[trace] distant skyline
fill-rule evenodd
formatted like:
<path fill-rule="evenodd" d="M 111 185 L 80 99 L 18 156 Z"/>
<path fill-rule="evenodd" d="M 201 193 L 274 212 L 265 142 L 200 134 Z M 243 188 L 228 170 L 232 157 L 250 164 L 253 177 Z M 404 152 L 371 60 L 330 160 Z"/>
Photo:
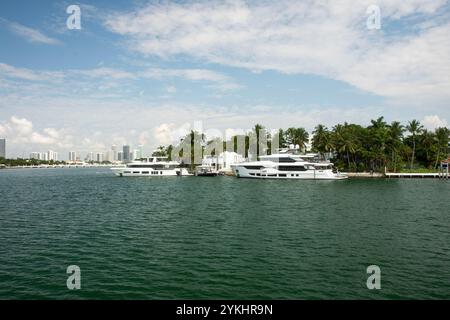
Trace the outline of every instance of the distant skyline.
<path fill-rule="evenodd" d="M 81 4 L 47 0 L 39 1 L 0 1 L 0 138 L 7 138 L 7 156 L 28 156 L 31 152 L 57 150 L 61 158 L 66 158 L 69 151 L 86 152 L 106 152 L 113 145 L 144 145 L 147 154 L 159 145 L 172 143 L 198 123 L 204 130 L 216 129 L 224 133 L 250 129 L 254 124 L 259 123 L 269 128 L 305 127 L 310 133 L 319 122 L 329 126 L 346 121 L 366 125 L 373 119 L 383 115 L 388 122 L 418 119 L 428 129 L 449 125 L 450 117 L 450 3 L 446 0 L 321 1 L 190 1 L 170 2 L 148 1 L 86 1 Z M 81 7 L 81 30 L 68 30 L 66 8 L 72 3 Z M 381 30 L 369 30 L 366 25 L 368 5 L 377 4 L 381 11 Z"/>

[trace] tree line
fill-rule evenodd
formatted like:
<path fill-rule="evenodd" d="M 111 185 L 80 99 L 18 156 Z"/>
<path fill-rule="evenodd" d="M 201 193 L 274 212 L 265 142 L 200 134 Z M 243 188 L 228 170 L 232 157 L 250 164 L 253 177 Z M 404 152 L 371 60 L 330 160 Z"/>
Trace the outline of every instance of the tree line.
<path fill-rule="evenodd" d="M 14 159 L 6 159 L 2 157 L 0 157 L 0 165 L 4 165 L 9 167 L 20 166 L 27 166 L 48 165 L 62 165 L 67 163 L 63 161 L 59 161 L 49 160 L 51 161 L 32 159 L 24 159 L 20 158 Z"/>

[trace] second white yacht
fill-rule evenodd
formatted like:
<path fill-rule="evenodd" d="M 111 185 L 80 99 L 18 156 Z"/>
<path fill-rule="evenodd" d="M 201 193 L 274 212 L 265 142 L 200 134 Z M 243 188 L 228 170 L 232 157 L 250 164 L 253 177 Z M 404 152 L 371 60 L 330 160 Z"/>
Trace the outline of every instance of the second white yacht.
<path fill-rule="evenodd" d="M 236 176 L 242 178 L 277 179 L 301 179 L 334 180 L 340 180 L 347 179 L 348 176 L 333 170 L 333 164 L 329 162 L 319 161 L 317 154 L 295 154 L 288 150 L 283 150 L 276 154 L 261 156 L 259 161 L 247 162 L 232 165 L 233 171 Z"/>
<path fill-rule="evenodd" d="M 135 161 L 128 163 L 122 167 L 114 167 L 110 169 L 117 175 L 121 177 L 134 176 L 157 177 L 155 176 L 188 176 L 193 175 L 188 172 L 186 168 L 181 168 L 179 162 L 173 161 L 169 161 L 167 157 L 149 157 L 151 158 L 146 158 L 140 161 Z"/>

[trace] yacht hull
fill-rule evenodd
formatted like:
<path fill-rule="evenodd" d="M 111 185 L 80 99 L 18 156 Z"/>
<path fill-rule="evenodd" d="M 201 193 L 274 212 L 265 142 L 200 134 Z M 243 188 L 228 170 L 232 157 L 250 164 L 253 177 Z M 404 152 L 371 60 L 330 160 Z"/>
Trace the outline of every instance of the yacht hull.
<path fill-rule="evenodd" d="M 254 170 L 246 169 L 245 166 L 235 166 L 233 169 L 235 176 L 239 178 L 266 179 L 289 179 L 312 180 L 344 180 L 348 178 L 348 176 L 339 173 L 335 173 L 331 170 L 328 169 L 324 170 L 308 170 L 299 172 L 297 171 L 281 171 L 274 169 L 269 168 L 269 169 Z"/>
<path fill-rule="evenodd" d="M 152 168 L 130 168 L 124 167 L 122 168 L 111 168 L 115 175 L 121 177 L 151 177 L 174 176 L 188 176 L 192 175 L 184 168 L 168 169 L 156 170 Z"/>

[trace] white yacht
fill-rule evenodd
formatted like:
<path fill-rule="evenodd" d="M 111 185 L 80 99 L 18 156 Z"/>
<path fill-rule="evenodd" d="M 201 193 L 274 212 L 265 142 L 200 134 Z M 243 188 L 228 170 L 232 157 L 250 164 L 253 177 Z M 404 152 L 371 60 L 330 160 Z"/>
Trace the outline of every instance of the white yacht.
<path fill-rule="evenodd" d="M 149 157 L 151 158 L 146 158 L 140 161 L 135 161 L 128 163 L 124 166 L 120 167 L 114 167 L 110 169 L 117 175 L 121 177 L 132 176 L 143 176 L 147 177 L 164 176 L 186 176 L 193 175 L 188 172 L 186 168 L 181 168 L 179 162 L 173 161 L 169 161 L 167 157 Z"/>
<path fill-rule="evenodd" d="M 246 178 L 273 179 L 304 179 L 337 180 L 348 179 L 347 175 L 345 175 L 333 170 L 333 164 L 329 162 L 319 161 L 318 154 L 295 154 L 290 150 L 286 150 L 276 154 L 261 156 L 259 161 L 247 162 L 232 165 L 233 171 L 237 177 Z"/>

